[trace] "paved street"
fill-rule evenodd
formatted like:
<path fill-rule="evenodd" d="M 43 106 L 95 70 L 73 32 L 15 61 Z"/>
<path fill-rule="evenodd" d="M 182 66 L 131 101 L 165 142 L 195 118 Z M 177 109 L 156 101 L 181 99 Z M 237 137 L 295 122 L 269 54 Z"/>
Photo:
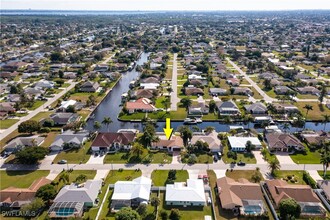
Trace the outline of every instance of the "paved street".
<path fill-rule="evenodd" d="M 59 93 L 57 94 L 52 98 L 48 99 L 48 101 L 38 108 L 32 111 L 26 116 L 20 118 L 20 120 L 13 125 L 7 129 L 2 131 L 2 132 L 0 135 L 0 139 L 2 139 L 17 129 L 19 124 L 25 121 L 29 120 L 40 112 L 47 110 L 46 107 L 50 106 L 52 103 L 56 101 L 61 97 L 68 91 L 73 88 L 78 83 L 76 82 L 72 82 L 69 87 L 68 87 Z"/>
<path fill-rule="evenodd" d="M 173 68 L 172 77 L 172 83 L 171 81 L 172 86 L 172 90 L 173 90 L 171 94 L 171 111 L 177 111 L 177 103 L 180 101 L 178 97 L 177 88 L 177 53 L 175 53 L 173 59 L 173 65 L 172 70 Z"/>

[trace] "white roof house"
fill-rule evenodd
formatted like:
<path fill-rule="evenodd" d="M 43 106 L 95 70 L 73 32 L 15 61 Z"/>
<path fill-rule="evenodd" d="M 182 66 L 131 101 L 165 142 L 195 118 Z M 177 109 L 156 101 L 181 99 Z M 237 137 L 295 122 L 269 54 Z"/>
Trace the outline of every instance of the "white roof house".
<path fill-rule="evenodd" d="M 140 83 L 140 87 L 144 88 L 145 89 L 156 89 L 160 86 L 159 83 Z"/>
<path fill-rule="evenodd" d="M 114 190 L 112 198 L 112 200 L 132 200 L 138 198 L 145 201 L 149 201 L 151 185 L 152 181 L 150 178 L 145 177 L 141 176 L 131 181 L 117 181 L 114 186 Z"/>
<path fill-rule="evenodd" d="M 231 136 L 227 138 L 230 144 L 232 152 L 233 151 L 245 151 L 247 142 L 250 141 L 252 145 L 253 145 L 257 148 L 255 149 L 259 149 L 263 146 L 257 137 L 241 137 Z"/>
<path fill-rule="evenodd" d="M 188 178 L 186 186 L 184 182 L 177 182 L 173 184 L 167 184 L 166 187 L 166 196 L 165 200 L 167 205 L 182 205 L 186 206 L 199 205 L 205 205 L 206 201 L 204 189 L 204 185 L 203 180 L 199 179 L 189 179 Z"/>
<path fill-rule="evenodd" d="M 85 206 L 93 206 L 95 203 L 102 185 L 102 180 L 88 180 L 83 184 L 85 185 L 79 185 L 72 183 L 74 184 L 64 186 L 57 195 L 55 199 L 54 198 L 54 202 L 80 202 L 84 203 Z"/>
<path fill-rule="evenodd" d="M 74 106 L 77 102 L 76 100 L 68 100 L 66 101 L 62 101 L 61 103 L 61 107 L 60 105 L 59 109 L 63 109 L 64 110 L 68 108 L 68 106 L 72 106 L 70 105 Z"/>

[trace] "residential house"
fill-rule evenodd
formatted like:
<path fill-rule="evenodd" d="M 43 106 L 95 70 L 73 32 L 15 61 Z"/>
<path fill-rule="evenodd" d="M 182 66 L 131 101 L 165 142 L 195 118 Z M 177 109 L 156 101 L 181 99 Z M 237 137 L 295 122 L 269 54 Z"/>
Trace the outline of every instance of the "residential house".
<path fill-rule="evenodd" d="M 58 203 L 77 202 L 82 203 L 85 208 L 90 207 L 96 206 L 98 202 L 97 199 L 101 189 L 102 185 L 102 180 L 87 180 L 85 183 L 81 184 L 72 183 L 71 185 L 67 185 L 62 188 L 57 195 L 53 201 L 55 202 L 53 203 Z"/>
<path fill-rule="evenodd" d="M 275 179 L 273 180 L 265 180 L 266 188 L 270 195 L 273 201 L 276 208 L 278 208 L 281 201 L 284 199 L 292 198 L 295 199 L 301 208 L 301 212 L 300 217 L 319 217 L 323 218 L 326 216 L 326 212 L 323 207 L 320 200 L 309 185 L 305 185 L 289 184 L 283 180 Z"/>
<path fill-rule="evenodd" d="M 209 90 L 209 94 L 213 96 L 224 96 L 228 94 L 228 91 L 226 89 L 218 88 L 210 88 Z"/>
<path fill-rule="evenodd" d="M 281 113 L 298 113 L 299 111 L 298 107 L 295 106 L 295 105 L 283 103 L 274 103 L 273 105 L 276 111 L 276 112 Z"/>
<path fill-rule="evenodd" d="M 302 131 L 300 135 L 305 142 L 310 146 L 313 145 L 317 146 L 321 146 L 324 142 L 330 141 L 330 134 L 329 132 L 321 131 L 314 131 L 304 130 L 306 131 Z"/>
<path fill-rule="evenodd" d="M 41 80 L 35 84 L 35 88 L 48 89 L 50 89 L 54 88 L 55 84 L 56 83 L 46 80 Z"/>
<path fill-rule="evenodd" d="M 142 83 L 155 83 L 159 84 L 160 80 L 156 77 L 152 76 L 150 77 L 144 78 L 139 81 Z"/>
<path fill-rule="evenodd" d="M 141 204 L 147 204 L 149 201 L 150 197 L 150 193 L 152 182 L 153 181 L 149 178 L 141 176 L 141 177 L 136 178 L 131 181 L 117 181 L 114 185 L 114 191 L 112 195 L 111 202 L 111 210 L 115 211 L 119 210 L 123 207 L 137 207 Z"/>
<path fill-rule="evenodd" d="M 200 88 L 192 87 L 186 87 L 185 90 L 185 95 L 189 96 L 192 95 L 198 96 L 201 95 L 203 96 L 204 95 L 204 91 Z"/>
<path fill-rule="evenodd" d="M 14 72 L 0 71 L 0 78 L 4 79 L 13 80 L 19 73 L 15 71 Z"/>
<path fill-rule="evenodd" d="M 303 87 L 297 88 L 297 89 L 300 94 L 307 94 L 316 95 L 320 94 L 320 90 L 312 86 L 305 86 L 307 87 Z"/>
<path fill-rule="evenodd" d="M 103 151 L 105 152 L 118 150 L 123 149 L 128 150 L 130 149 L 132 145 L 131 145 L 134 141 L 136 136 L 135 133 L 129 132 L 116 132 L 118 133 L 110 132 L 100 132 L 94 140 L 91 146 L 92 150 L 92 151 L 96 152 L 99 151 Z"/>
<path fill-rule="evenodd" d="M 286 86 L 277 86 L 274 88 L 274 92 L 279 95 L 285 95 L 290 93 L 294 91 Z"/>
<path fill-rule="evenodd" d="M 160 86 L 159 83 L 140 83 L 140 88 L 144 89 L 148 89 L 157 90 L 158 87 Z"/>
<path fill-rule="evenodd" d="M 211 152 L 222 152 L 222 145 L 220 140 L 217 135 L 219 134 L 215 131 L 212 132 L 208 133 L 194 133 L 191 140 L 190 139 L 190 144 L 192 145 L 196 144 L 197 141 L 200 141 L 204 143 L 207 143 L 209 148 Z"/>
<path fill-rule="evenodd" d="M 277 79 L 271 79 L 270 82 L 271 86 L 276 87 L 277 86 L 281 86 L 283 83 Z"/>
<path fill-rule="evenodd" d="M 229 136 L 228 138 L 229 144 L 231 148 L 232 152 L 233 151 L 239 152 L 246 151 L 246 146 L 249 140 L 251 143 L 255 148 L 256 149 L 260 149 L 262 148 L 262 144 L 261 143 L 257 137 L 243 137 Z"/>
<path fill-rule="evenodd" d="M 226 81 L 226 83 L 232 86 L 239 86 L 240 84 L 240 80 L 237 78 L 228 78 Z"/>
<path fill-rule="evenodd" d="M 264 198 L 259 183 L 250 183 L 247 179 L 241 178 L 236 181 L 228 177 L 222 177 L 216 181 L 218 191 L 218 195 L 220 200 L 221 206 L 223 209 L 232 211 L 236 214 L 245 215 L 261 215 L 267 211 L 267 209 L 264 205 Z M 253 207 L 253 210 L 250 209 Z"/>
<path fill-rule="evenodd" d="M 187 183 L 181 182 L 176 182 L 173 184 L 167 184 L 166 187 L 166 192 L 165 199 L 166 205 L 170 205 L 183 206 L 185 207 L 190 206 L 205 206 L 206 204 L 206 197 L 204 189 L 204 184 L 202 179 L 189 179 L 188 178 Z"/>
<path fill-rule="evenodd" d="M 181 151 L 181 150 L 184 146 L 182 138 L 179 136 L 172 135 L 170 139 L 167 139 L 165 135 L 158 135 L 159 139 L 157 142 L 153 142 L 151 148 L 154 149 L 162 150 L 166 150 L 169 152 L 177 151 Z"/>
<path fill-rule="evenodd" d="M 1 102 L 0 105 L 0 112 L 13 113 L 17 110 L 14 107 L 15 103 L 11 102 Z"/>
<path fill-rule="evenodd" d="M 259 78 L 262 79 L 271 79 L 269 80 L 276 78 L 278 78 L 278 75 L 275 73 L 268 72 L 264 72 L 264 73 L 259 74 Z"/>
<path fill-rule="evenodd" d="M 64 144 L 69 144 L 69 145 L 74 147 L 75 148 L 80 148 L 86 142 L 89 135 L 89 132 L 85 131 L 73 132 L 75 131 L 68 130 L 66 131 L 63 132 L 63 133 L 56 136 L 54 141 L 53 142 L 49 147 L 51 151 L 59 151 L 63 150 Z"/>
<path fill-rule="evenodd" d="M 65 100 L 67 101 L 62 101 L 60 107 L 58 107 L 58 111 L 60 111 L 65 112 L 68 108 L 70 106 L 75 106 L 78 102 L 75 100 Z"/>
<path fill-rule="evenodd" d="M 267 114 L 267 108 L 264 104 L 260 102 L 255 102 L 257 103 L 254 103 L 250 105 L 245 105 L 244 107 L 247 113 L 254 114 Z"/>
<path fill-rule="evenodd" d="M 94 67 L 94 71 L 99 72 L 105 72 L 109 70 L 109 66 L 106 64 L 99 64 Z"/>
<path fill-rule="evenodd" d="M 229 101 L 221 102 L 217 104 L 218 113 L 221 115 L 226 115 L 231 116 L 236 115 L 240 115 L 240 111 L 236 104 L 231 100 Z"/>
<path fill-rule="evenodd" d="M 44 95 L 44 91 L 41 90 L 43 89 L 37 88 L 33 88 L 29 87 L 25 89 L 24 88 L 24 93 L 29 97 L 34 97 L 36 98 L 42 95 L 43 93 Z"/>
<path fill-rule="evenodd" d="M 80 91 L 83 92 L 96 92 L 99 88 L 100 87 L 98 83 L 99 82 L 94 82 L 88 81 L 84 83 L 80 86 Z"/>
<path fill-rule="evenodd" d="M 4 189 L 0 191 L 0 206 L 1 210 L 3 208 L 11 210 L 17 210 L 21 208 L 23 206 L 32 202 L 35 198 L 36 193 L 39 188 L 47 184 L 51 184 L 51 180 L 48 179 L 44 177 L 41 177 L 33 182 L 28 188 L 23 188 L 9 187 Z"/>
<path fill-rule="evenodd" d="M 154 96 L 157 92 L 157 90 L 145 89 L 139 89 L 135 91 L 134 91 L 132 95 L 132 97 L 139 99 L 142 98 L 146 98 L 150 99 L 154 97 Z"/>
<path fill-rule="evenodd" d="M 305 149 L 304 145 L 299 141 L 299 139 L 294 136 L 295 135 L 284 133 L 279 133 L 276 132 L 272 133 L 267 133 L 265 136 L 265 140 L 267 141 L 268 145 L 268 149 L 271 151 L 278 151 L 287 152 L 291 150 L 291 149 L 299 151 L 301 151 Z"/>
<path fill-rule="evenodd" d="M 252 96 L 253 94 L 253 92 L 250 88 L 246 87 L 234 87 L 233 90 L 233 94 L 236 95 L 241 95 Z"/>
<path fill-rule="evenodd" d="M 80 120 L 81 117 L 76 113 L 63 112 L 59 112 L 50 115 L 50 120 L 51 118 L 54 122 L 54 125 L 64 125 L 72 123 Z"/>
<path fill-rule="evenodd" d="M 205 101 L 198 101 L 198 103 L 197 104 L 193 104 L 193 105 L 189 107 L 188 112 L 189 116 L 190 115 L 200 116 L 204 114 L 208 114 L 209 112 L 209 106 L 205 104 Z"/>
<path fill-rule="evenodd" d="M 135 112 L 152 112 L 156 110 L 155 106 L 151 104 L 151 100 L 150 100 L 146 98 L 140 98 L 140 99 L 132 101 L 127 102 L 126 104 L 126 108 L 130 114 L 134 113 Z"/>
<path fill-rule="evenodd" d="M 45 137 L 41 137 L 36 135 L 35 136 L 23 137 L 17 137 L 9 142 L 4 148 L 5 148 L 5 152 L 9 153 L 13 153 L 18 151 L 26 147 L 40 146 L 44 141 Z"/>

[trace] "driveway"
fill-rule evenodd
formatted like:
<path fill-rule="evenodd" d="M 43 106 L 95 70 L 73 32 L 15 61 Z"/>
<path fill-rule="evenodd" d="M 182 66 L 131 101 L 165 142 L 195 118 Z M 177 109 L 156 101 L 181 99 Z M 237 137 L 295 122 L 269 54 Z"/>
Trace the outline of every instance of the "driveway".
<path fill-rule="evenodd" d="M 94 180 L 98 180 L 105 179 L 109 172 L 109 170 L 97 170 L 96 174 L 94 178 Z"/>
<path fill-rule="evenodd" d="M 283 164 L 290 165 L 295 165 L 295 164 L 288 153 L 283 153 L 279 152 L 275 154 L 281 165 L 285 165 Z"/>
<path fill-rule="evenodd" d="M 316 170 L 308 170 L 308 172 L 310 175 L 314 180 L 315 181 L 317 182 L 319 180 L 323 180 L 323 179 Z"/>
<path fill-rule="evenodd" d="M 47 165 L 52 164 L 53 161 L 56 157 L 59 152 L 52 152 L 44 158 L 41 163 L 43 165 Z"/>
<path fill-rule="evenodd" d="M 173 150 L 172 156 L 172 160 L 171 164 L 181 164 L 180 152 L 174 151 Z"/>
<path fill-rule="evenodd" d="M 253 154 L 256 159 L 258 165 L 259 164 L 267 164 L 267 163 L 263 158 L 263 154 L 262 156 L 261 151 L 252 151 Z"/>
<path fill-rule="evenodd" d="M 207 175 L 207 171 L 205 170 L 187 170 L 189 175 L 189 179 L 198 179 L 198 176 L 201 175 Z"/>
<path fill-rule="evenodd" d="M 214 170 L 215 173 L 217 178 L 218 179 L 226 176 L 226 170 Z"/>
<path fill-rule="evenodd" d="M 89 159 L 86 164 L 103 164 L 103 162 L 105 157 L 105 153 L 103 156 L 98 155 L 98 156 L 91 155 Z"/>
<path fill-rule="evenodd" d="M 50 170 L 50 173 L 45 177 L 48 179 L 52 181 L 57 177 L 59 173 L 61 173 L 62 170 Z"/>

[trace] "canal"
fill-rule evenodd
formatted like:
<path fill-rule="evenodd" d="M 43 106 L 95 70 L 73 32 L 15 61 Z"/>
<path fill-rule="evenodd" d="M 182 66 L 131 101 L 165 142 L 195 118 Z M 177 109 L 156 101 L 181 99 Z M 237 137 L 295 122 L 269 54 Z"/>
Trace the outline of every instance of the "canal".
<path fill-rule="evenodd" d="M 121 100 L 121 95 L 129 91 L 129 83 L 139 77 L 140 73 L 134 68 L 133 70 L 123 73 L 121 78 L 111 91 L 94 111 L 94 118 L 90 118 L 87 122 L 86 129 L 91 131 L 95 130 L 93 126 L 95 120 L 96 121 L 102 122 L 104 117 L 110 117 L 113 122 L 109 126 L 109 131 L 114 132 L 120 129 L 142 129 L 142 124 L 139 122 L 122 122 L 117 119 L 117 117 L 120 112 L 122 107 L 120 106 Z M 255 124 L 251 123 L 250 124 L 236 123 L 227 124 L 216 122 L 204 122 L 196 125 L 201 129 L 203 129 L 209 126 L 215 127 L 216 131 L 229 131 L 229 126 L 242 126 L 246 128 L 253 128 Z M 324 129 L 324 123 L 306 122 L 305 129 L 322 130 Z M 148 53 L 142 53 L 140 57 L 137 61 L 137 65 L 141 65 L 148 61 Z M 165 122 L 157 122 L 157 131 L 163 131 L 163 127 L 165 126 Z M 171 126 L 175 129 L 183 124 L 183 122 L 172 122 Z M 299 128 L 290 126 L 289 131 L 294 132 L 301 131 L 303 128 Z M 103 127 L 99 130 L 104 132 L 108 130 L 106 126 L 101 126 Z M 325 130 L 330 131 L 330 122 L 326 126 Z M 261 132 L 261 129 L 256 129 Z M 281 127 L 281 124 L 278 125 Z"/>

